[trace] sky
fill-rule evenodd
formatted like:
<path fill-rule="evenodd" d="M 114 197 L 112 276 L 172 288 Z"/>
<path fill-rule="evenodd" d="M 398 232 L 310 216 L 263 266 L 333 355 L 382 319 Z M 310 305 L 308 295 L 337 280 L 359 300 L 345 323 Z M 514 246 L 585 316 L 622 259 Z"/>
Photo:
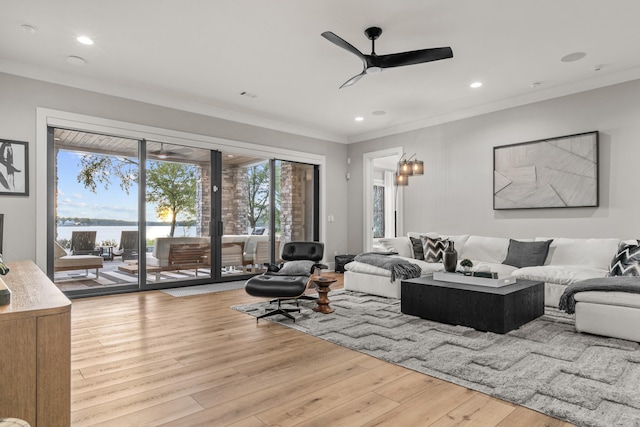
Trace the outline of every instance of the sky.
<path fill-rule="evenodd" d="M 85 188 L 83 184 L 79 183 L 77 177 L 80 170 L 80 153 L 62 150 L 58 150 L 58 196 L 57 217 L 83 217 L 105 219 L 112 219 L 132 221 L 137 221 L 138 210 L 137 205 L 137 184 L 132 187 L 128 195 L 121 189 L 118 181 L 114 180 L 106 191 L 99 183 L 96 189 L 96 194 Z M 156 216 L 154 207 L 147 204 L 147 221 L 160 221 Z"/>

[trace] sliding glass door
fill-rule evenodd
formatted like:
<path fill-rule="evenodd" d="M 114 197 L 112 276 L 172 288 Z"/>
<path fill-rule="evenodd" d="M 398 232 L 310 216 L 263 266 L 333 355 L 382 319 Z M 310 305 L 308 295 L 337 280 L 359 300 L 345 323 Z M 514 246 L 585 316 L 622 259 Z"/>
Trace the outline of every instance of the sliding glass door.
<path fill-rule="evenodd" d="M 245 153 L 230 152 L 169 142 L 126 138 L 67 129 L 49 128 L 49 192 L 48 273 L 57 285 L 71 297 L 143 289 L 156 289 L 245 279 L 266 270 L 265 263 L 279 262 L 282 246 L 287 242 L 297 240 L 319 240 L 318 166 L 268 158 Z"/>
<path fill-rule="evenodd" d="M 216 256 L 217 251 L 212 251 L 210 226 L 212 201 L 211 196 L 211 150 L 145 140 L 145 165 L 143 178 L 145 183 L 144 212 L 145 231 L 144 235 L 145 271 L 145 285 L 153 287 L 163 286 L 168 283 L 172 286 L 178 286 L 180 282 L 204 281 L 211 282 L 212 274 L 212 256 Z"/>

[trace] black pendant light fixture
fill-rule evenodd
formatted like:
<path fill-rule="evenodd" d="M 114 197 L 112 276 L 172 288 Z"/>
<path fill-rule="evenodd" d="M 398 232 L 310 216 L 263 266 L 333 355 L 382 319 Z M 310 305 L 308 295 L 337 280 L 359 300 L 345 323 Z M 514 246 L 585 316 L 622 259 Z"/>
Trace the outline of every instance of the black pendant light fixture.
<path fill-rule="evenodd" d="M 405 159 L 406 153 L 403 153 L 397 165 L 397 170 L 394 175 L 395 179 L 395 194 L 394 207 L 395 205 L 394 214 L 394 235 L 397 236 L 397 230 L 398 224 L 397 217 L 398 189 L 399 187 L 408 186 L 409 182 L 409 176 L 418 175 L 424 175 L 424 162 L 420 160 L 414 159 L 416 155 L 415 153 L 408 158 Z"/>

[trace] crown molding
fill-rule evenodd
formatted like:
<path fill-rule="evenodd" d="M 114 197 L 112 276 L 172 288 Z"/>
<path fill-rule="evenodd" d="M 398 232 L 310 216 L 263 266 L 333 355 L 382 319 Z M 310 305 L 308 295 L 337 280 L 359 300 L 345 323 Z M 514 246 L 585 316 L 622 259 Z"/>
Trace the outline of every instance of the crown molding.
<path fill-rule="evenodd" d="M 301 126 L 260 116 L 183 100 L 179 98 L 162 95 L 151 91 L 85 77 L 72 76 L 63 72 L 26 65 L 0 59 L 0 72 L 75 88 L 99 93 L 170 108 L 264 128 L 321 140 L 345 144 L 348 140 L 346 136 L 322 131 L 317 129 Z"/>
<path fill-rule="evenodd" d="M 351 136 L 347 138 L 349 144 L 366 141 L 429 127 L 472 117 L 520 106 L 570 95 L 634 80 L 640 79 L 640 68 L 634 68 L 618 72 L 602 75 L 582 81 L 545 89 L 537 88 L 528 93 L 475 107 L 428 118 L 374 131 Z"/>

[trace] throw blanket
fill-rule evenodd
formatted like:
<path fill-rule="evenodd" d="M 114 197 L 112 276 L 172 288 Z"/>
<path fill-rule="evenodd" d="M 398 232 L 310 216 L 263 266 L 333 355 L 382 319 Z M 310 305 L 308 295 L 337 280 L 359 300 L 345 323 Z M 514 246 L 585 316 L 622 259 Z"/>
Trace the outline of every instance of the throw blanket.
<path fill-rule="evenodd" d="M 614 291 L 623 292 L 640 293 L 640 277 L 636 276 L 614 276 L 616 277 L 592 278 L 576 282 L 568 286 L 560 298 L 559 304 L 559 308 L 570 314 L 575 313 L 575 294 L 579 292 L 596 291 Z"/>
<path fill-rule="evenodd" d="M 388 256 L 390 254 L 376 253 L 363 253 L 356 256 L 353 260 L 389 270 L 391 273 L 391 282 L 395 281 L 397 279 L 407 279 L 420 277 L 421 273 L 421 268 L 417 265 L 404 260 L 400 258 Z"/>

